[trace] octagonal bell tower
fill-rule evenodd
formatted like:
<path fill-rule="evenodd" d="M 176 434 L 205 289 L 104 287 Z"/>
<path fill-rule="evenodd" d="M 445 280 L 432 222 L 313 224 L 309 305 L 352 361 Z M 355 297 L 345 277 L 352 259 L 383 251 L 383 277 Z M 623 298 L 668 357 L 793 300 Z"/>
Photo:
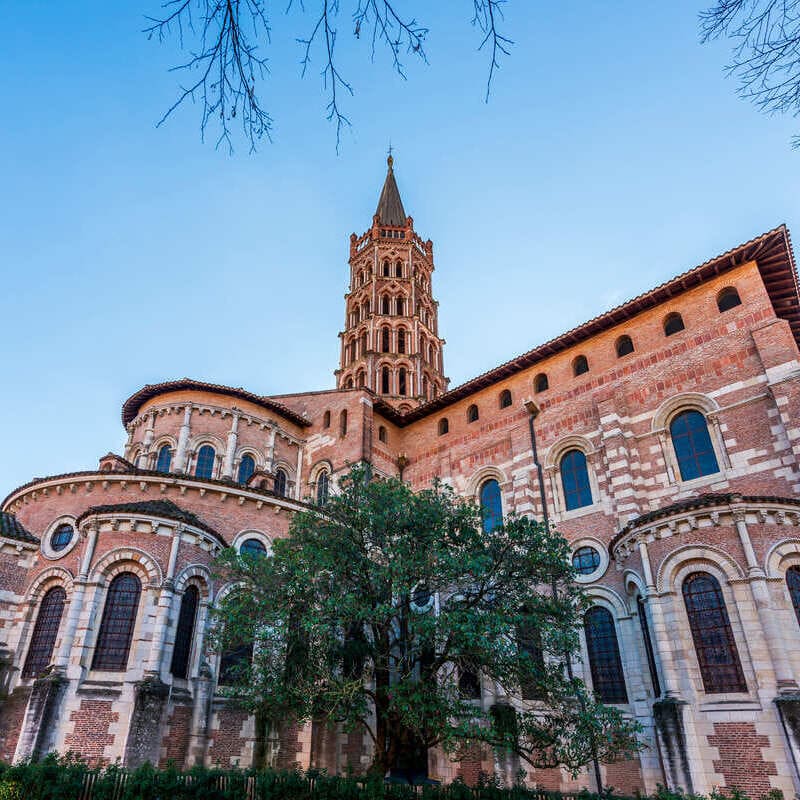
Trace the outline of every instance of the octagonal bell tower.
<path fill-rule="evenodd" d="M 412 217 L 406 216 L 393 171 L 393 157 L 389 155 L 387 173 L 371 228 L 359 238 L 354 232 L 350 238 L 350 281 L 346 301 L 345 328 L 340 334 L 341 346 L 340 366 L 336 372 L 337 388 L 368 387 L 403 412 L 407 411 L 446 392 L 449 381 L 443 374 L 443 339 L 438 336 L 438 305 L 432 295 L 433 247 L 431 240 L 423 241 L 414 230 Z"/>

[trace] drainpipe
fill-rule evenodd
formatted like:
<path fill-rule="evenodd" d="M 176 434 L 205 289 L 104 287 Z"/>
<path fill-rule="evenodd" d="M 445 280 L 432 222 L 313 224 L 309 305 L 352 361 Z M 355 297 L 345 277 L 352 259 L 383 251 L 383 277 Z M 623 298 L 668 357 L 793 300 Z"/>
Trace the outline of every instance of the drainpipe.
<path fill-rule="evenodd" d="M 534 422 L 541 410 L 533 400 L 528 399 L 524 403 L 525 407 L 529 414 L 529 429 L 533 459 L 537 472 L 542 510 L 542 515 L 545 526 L 549 530 L 549 523 L 542 466 L 538 457 L 537 445 Z M 595 743 L 591 743 L 592 763 L 598 794 L 604 791 L 599 760 L 597 756 Z M 565 664 L 569 680 L 573 681 L 574 675 L 570 655 L 565 652 Z M 580 694 L 579 699 L 581 711 L 585 713 L 586 709 L 584 698 Z M 554 584 L 553 588 L 554 594 L 558 591 Z"/>

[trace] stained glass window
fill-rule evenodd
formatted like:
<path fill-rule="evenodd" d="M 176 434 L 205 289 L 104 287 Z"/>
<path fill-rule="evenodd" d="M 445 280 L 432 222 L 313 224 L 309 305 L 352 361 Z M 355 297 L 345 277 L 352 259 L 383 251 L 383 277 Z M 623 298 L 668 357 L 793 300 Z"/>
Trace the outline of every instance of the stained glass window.
<path fill-rule="evenodd" d="M 684 582 L 682 590 L 695 648 L 706 693 L 746 692 L 747 688 L 721 588 L 719 582 L 711 574 L 701 572 L 690 575 Z"/>
<path fill-rule="evenodd" d="M 191 585 L 186 588 L 182 598 L 179 612 L 170 671 L 176 678 L 187 678 L 189 662 L 192 646 L 194 629 L 199 598 L 199 592 L 196 586 Z"/>
<path fill-rule="evenodd" d="M 616 632 L 613 617 L 607 609 L 595 605 L 585 613 L 584 620 L 584 628 L 594 691 L 603 702 L 612 703 L 627 703 L 628 700 Z"/>
<path fill-rule="evenodd" d="M 246 484 L 255 471 L 255 461 L 251 455 L 248 454 L 243 456 L 240 462 L 238 474 L 238 482 L 241 484 Z"/>
<path fill-rule="evenodd" d="M 316 494 L 317 504 L 321 506 L 327 504 L 329 489 L 329 477 L 327 471 L 321 471 L 317 479 Z"/>
<path fill-rule="evenodd" d="M 583 575 L 590 575 L 597 571 L 601 563 L 601 558 L 600 554 L 594 547 L 588 546 L 579 547 L 573 554 L 572 559 L 572 564 L 578 574 Z"/>
<path fill-rule="evenodd" d="M 249 538 L 242 543 L 239 549 L 240 554 L 252 556 L 261 556 L 267 553 L 266 547 L 259 539 L 253 538 Z"/>
<path fill-rule="evenodd" d="M 41 601 L 37 617 L 22 674 L 23 679 L 35 677 L 48 667 L 50 663 L 66 599 L 66 592 L 62 587 L 56 586 L 47 591 Z"/>
<path fill-rule="evenodd" d="M 800 567 L 792 566 L 787 570 L 786 577 L 787 585 L 798 622 L 800 622 Z"/>
<path fill-rule="evenodd" d="M 566 510 L 571 510 L 593 504 L 586 457 L 582 451 L 573 448 L 563 455 L 560 464 L 560 470 Z"/>
<path fill-rule="evenodd" d="M 92 670 L 124 671 L 127 667 L 128 658 L 135 625 L 141 591 L 141 581 L 131 573 L 121 573 L 112 580 L 108 590 L 92 663 Z"/>
<path fill-rule="evenodd" d="M 165 444 L 159 449 L 155 468 L 158 472 L 169 472 L 171 466 L 172 450 L 168 444 Z"/>
<path fill-rule="evenodd" d="M 275 474 L 274 483 L 274 494 L 281 496 L 285 496 L 287 491 L 287 477 L 286 472 L 282 469 L 278 469 Z"/>
<path fill-rule="evenodd" d="M 497 480 L 491 479 L 483 483 L 480 490 L 480 503 L 484 532 L 490 532 L 495 528 L 502 524 L 502 504 L 500 487 Z"/>
<path fill-rule="evenodd" d="M 687 480 L 719 472 L 717 459 L 712 444 L 705 417 L 697 410 L 687 410 L 677 415 L 670 424 L 670 433 L 679 467 L 681 478 Z"/>
<path fill-rule="evenodd" d="M 55 530 L 51 536 L 50 541 L 50 546 L 53 551 L 58 552 L 65 549 L 69 545 L 73 538 L 74 532 L 73 526 L 67 523 L 61 523 Z"/>
<path fill-rule="evenodd" d="M 215 463 L 215 451 L 213 447 L 209 445 L 203 445 L 198 451 L 195 469 L 195 475 L 200 478 L 209 479 L 212 477 Z"/>

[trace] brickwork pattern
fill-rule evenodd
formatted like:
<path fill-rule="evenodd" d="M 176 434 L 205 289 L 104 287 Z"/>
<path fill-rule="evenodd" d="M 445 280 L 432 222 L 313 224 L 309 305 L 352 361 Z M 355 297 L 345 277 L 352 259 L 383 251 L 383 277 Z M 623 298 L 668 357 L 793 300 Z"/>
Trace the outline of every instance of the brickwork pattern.
<path fill-rule="evenodd" d="M 77 753 L 91 765 L 99 765 L 109 763 L 110 759 L 105 754 L 106 747 L 113 745 L 115 741 L 115 736 L 109 733 L 109 726 L 119 721 L 119 713 L 112 710 L 113 701 L 81 699 L 80 708 L 70 713 L 69 722 L 73 723 L 72 730 L 65 738 L 65 750 Z"/>
<path fill-rule="evenodd" d="M 174 706 L 170 714 L 162 742 L 162 755 L 159 762 L 159 766 L 164 767 L 171 761 L 180 768 L 184 765 L 187 757 L 191 729 L 192 707 L 188 705 Z"/>
<path fill-rule="evenodd" d="M 709 745 L 719 749 L 719 759 L 713 762 L 715 770 L 724 776 L 726 789 L 737 788 L 747 793 L 750 797 L 757 798 L 767 794 L 773 787 L 769 777 L 778 774 L 775 763 L 764 760 L 761 750 L 770 746 L 769 737 L 758 735 L 754 723 L 715 723 L 714 728 L 715 734 L 707 737 Z"/>

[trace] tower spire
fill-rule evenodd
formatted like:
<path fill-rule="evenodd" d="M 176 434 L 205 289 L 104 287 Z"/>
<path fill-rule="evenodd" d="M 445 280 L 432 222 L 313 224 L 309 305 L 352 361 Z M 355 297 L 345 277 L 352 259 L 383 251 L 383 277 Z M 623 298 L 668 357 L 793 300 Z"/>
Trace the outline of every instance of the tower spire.
<path fill-rule="evenodd" d="M 390 150 L 387 160 L 388 169 L 377 207 L 376 214 L 381 225 L 404 226 L 407 219 L 393 171 L 393 157 Z"/>

